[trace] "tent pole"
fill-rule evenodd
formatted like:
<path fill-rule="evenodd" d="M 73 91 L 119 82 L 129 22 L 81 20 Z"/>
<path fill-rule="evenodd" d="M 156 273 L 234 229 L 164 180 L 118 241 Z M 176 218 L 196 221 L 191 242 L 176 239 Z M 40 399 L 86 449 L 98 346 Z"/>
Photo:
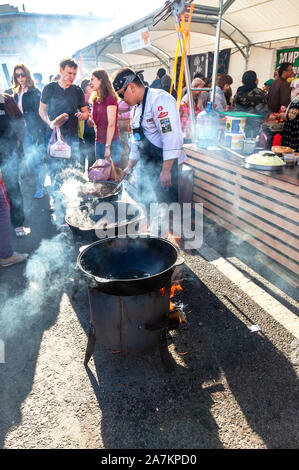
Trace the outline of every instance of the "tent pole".
<path fill-rule="evenodd" d="M 216 87 L 216 82 L 218 69 L 219 49 L 220 38 L 221 28 L 221 23 L 223 7 L 223 0 L 219 0 L 219 12 L 217 25 L 216 32 L 215 48 L 213 65 L 212 84 L 212 89 L 211 100 L 214 106 Z"/>
<path fill-rule="evenodd" d="M 250 47 L 248 44 L 246 47 L 245 65 L 245 73 L 248 69 L 248 67 L 250 52 Z"/>
<path fill-rule="evenodd" d="M 193 95 L 191 89 L 191 79 L 189 66 L 188 59 L 188 55 L 186 50 L 185 64 L 184 62 L 184 65 L 185 79 L 187 90 L 189 102 L 190 118 L 191 131 L 192 141 L 196 140 L 195 139 L 195 132 L 196 118 L 195 114 L 194 105 Z M 176 11 L 172 10 L 172 11 L 177 28 L 179 29 L 180 25 L 179 24 L 179 20 Z M 183 53 L 183 45 L 181 36 L 179 30 L 178 32 L 178 36 L 180 45 L 181 53 L 182 55 Z"/>

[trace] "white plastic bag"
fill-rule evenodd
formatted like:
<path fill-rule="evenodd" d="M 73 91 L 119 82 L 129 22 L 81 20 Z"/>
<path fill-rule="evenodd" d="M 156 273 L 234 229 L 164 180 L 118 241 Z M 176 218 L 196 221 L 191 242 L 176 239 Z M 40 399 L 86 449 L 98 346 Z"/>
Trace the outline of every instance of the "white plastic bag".
<path fill-rule="evenodd" d="M 65 141 L 62 135 L 61 134 L 60 128 L 56 128 L 58 129 L 54 129 L 49 142 L 48 148 L 48 152 L 50 156 L 54 158 L 58 158 L 69 159 L 71 156 L 71 148 Z"/>

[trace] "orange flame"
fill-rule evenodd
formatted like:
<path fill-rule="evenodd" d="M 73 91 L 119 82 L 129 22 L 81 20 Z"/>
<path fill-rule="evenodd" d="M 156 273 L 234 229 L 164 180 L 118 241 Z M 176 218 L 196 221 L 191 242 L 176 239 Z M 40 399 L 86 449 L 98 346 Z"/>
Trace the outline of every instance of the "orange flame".
<path fill-rule="evenodd" d="M 177 293 L 182 291 L 183 290 L 182 286 L 178 283 L 176 283 L 171 286 L 170 298 L 173 298 Z M 172 311 L 176 308 L 176 305 L 172 302 L 170 300 L 170 305 L 169 310 Z"/>
<path fill-rule="evenodd" d="M 160 289 L 160 291 L 163 298 L 165 294 L 165 288 L 166 287 Z"/>
<path fill-rule="evenodd" d="M 178 247 L 176 248 L 180 248 L 179 243 L 181 239 L 182 238 L 178 236 L 174 236 L 173 233 L 169 232 L 167 236 L 167 239 L 176 246 Z"/>
<path fill-rule="evenodd" d="M 174 297 L 174 295 L 183 290 L 182 286 L 178 283 L 171 286 L 170 298 Z"/>

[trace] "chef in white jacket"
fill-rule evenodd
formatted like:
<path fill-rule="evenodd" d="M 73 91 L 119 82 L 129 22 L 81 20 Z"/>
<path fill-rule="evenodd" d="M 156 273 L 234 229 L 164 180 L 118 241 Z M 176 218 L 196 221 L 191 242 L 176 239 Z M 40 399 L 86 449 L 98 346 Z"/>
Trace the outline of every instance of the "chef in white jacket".
<path fill-rule="evenodd" d="M 132 139 L 128 165 L 123 172 L 129 174 L 138 161 L 140 162 L 140 169 L 138 181 L 138 185 L 140 200 L 145 204 L 153 202 L 165 202 L 169 203 L 178 201 L 178 166 L 186 159 L 183 149 L 183 138 L 179 113 L 175 99 L 170 94 L 163 90 L 145 87 L 137 73 L 128 68 L 119 70 L 114 76 L 113 85 L 119 97 L 125 100 L 128 105 L 133 107 L 131 111 L 131 117 Z"/>

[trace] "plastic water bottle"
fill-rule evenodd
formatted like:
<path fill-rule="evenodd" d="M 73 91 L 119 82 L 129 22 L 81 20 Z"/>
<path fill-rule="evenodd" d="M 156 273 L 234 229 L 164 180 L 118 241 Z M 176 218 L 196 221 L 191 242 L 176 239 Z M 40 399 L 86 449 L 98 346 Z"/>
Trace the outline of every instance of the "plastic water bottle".
<path fill-rule="evenodd" d="M 218 113 L 213 110 L 213 106 L 211 102 L 208 102 L 205 110 L 201 112 L 197 115 L 196 124 L 196 142 L 197 146 L 203 148 L 207 148 L 212 146 L 216 146 L 218 142 L 218 136 L 220 123 L 220 119 Z"/>

